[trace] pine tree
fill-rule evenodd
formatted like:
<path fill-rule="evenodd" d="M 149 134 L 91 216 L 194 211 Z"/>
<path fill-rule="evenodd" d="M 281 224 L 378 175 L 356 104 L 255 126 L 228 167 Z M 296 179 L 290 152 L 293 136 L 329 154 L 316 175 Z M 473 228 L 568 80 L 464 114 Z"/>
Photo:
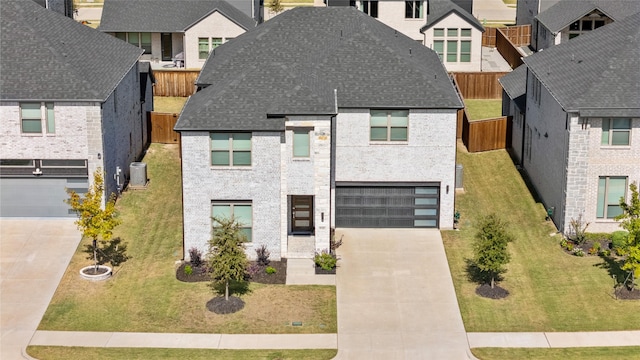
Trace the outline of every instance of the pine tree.
<path fill-rule="evenodd" d="M 209 263 L 212 274 L 212 288 L 215 288 L 217 284 L 223 283 L 225 287 L 225 300 L 229 301 L 229 284 L 231 280 L 240 281 L 244 280 L 247 264 L 247 258 L 244 249 L 245 236 L 241 231 L 240 224 L 232 218 L 228 219 L 220 218 L 212 218 L 217 225 L 214 229 L 212 238 L 209 242 Z"/>
<path fill-rule="evenodd" d="M 494 288 L 496 279 L 498 275 L 506 271 L 505 266 L 510 260 L 510 255 L 507 248 L 508 243 L 513 241 L 513 237 L 506 231 L 506 224 L 495 215 L 491 214 L 481 219 L 480 228 L 475 238 L 474 247 L 473 245 L 475 256 L 474 261 L 479 270 L 490 279 L 491 288 Z"/>

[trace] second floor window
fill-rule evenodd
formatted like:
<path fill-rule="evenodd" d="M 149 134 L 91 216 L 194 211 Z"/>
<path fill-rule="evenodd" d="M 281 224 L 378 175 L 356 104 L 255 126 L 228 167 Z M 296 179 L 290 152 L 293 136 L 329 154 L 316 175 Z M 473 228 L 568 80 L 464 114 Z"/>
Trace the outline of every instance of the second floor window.
<path fill-rule="evenodd" d="M 630 145 L 631 125 L 631 118 L 611 118 L 609 119 L 603 119 L 601 145 L 608 146 L 626 146 Z"/>
<path fill-rule="evenodd" d="M 419 19 L 423 18 L 423 10 L 422 1 L 405 1 L 405 18 L 409 19 L 413 18 L 415 19 Z"/>
<path fill-rule="evenodd" d="M 392 111 L 382 110 L 371 110 L 370 115 L 370 141 L 408 141 L 408 110 L 396 110 Z"/>
<path fill-rule="evenodd" d="M 54 103 L 50 102 L 30 102 L 28 103 L 20 103 L 21 123 L 21 132 L 27 134 L 41 134 L 44 130 L 47 134 L 51 134 L 55 133 L 55 120 Z"/>
<path fill-rule="evenodd" d="M 454 63 L 458 62 L 463 63 L 471 62 L 471 28 L 465 28 L 460 29 L 456 28 L 450 28 L 446 29 L 442 28 L 434 28 L 434 35 L 433 50 L 437 53 L 441 60 L 446 61 L 448 63 Z"/>
<path fill-rule="evenodd" d="M 200 60 L 206 60 L 210 52 L 210 51 L 223 44 L 223 38 L 198 38 L 198 55 Z M 227 41 L 229 40 L 231 39 L 227 39 Z"/>
<path fill-rule="evenodd" d="M 377 18 L 378 16 L 378 1 L 360 1 L 360 10 L 365 13 L 371 16 L 372 17 Z"/>
<path fill-rule="evenodd" d="M 116 37 L 133 45 L 139 47 L 143 49 L 145 54 L 152 54 L 152 46 L 151 33 L 133 32 L 127 32 L 125 33 L 116 33 Z"/>
<path fill-rule="evenodd" d="M 251 133 L 210 133 L 211 145 L 211 165 L 216 166 L 251 166 Z"/>
<path fill-rule="evenodd" d="M 299 158 L 306 158 L 310 157 L 310 131 L 307 129 L 297 129 L 293 131 L 293 156 Z"/>

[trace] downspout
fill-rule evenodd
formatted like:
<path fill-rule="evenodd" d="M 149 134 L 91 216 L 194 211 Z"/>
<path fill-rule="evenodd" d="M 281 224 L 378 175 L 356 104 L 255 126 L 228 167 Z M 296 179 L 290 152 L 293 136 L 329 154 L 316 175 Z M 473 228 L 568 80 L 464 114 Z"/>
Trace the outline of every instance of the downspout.
<path fill-rule="evenodd" d="M 525 83 L 525 106 L 522 124 L 521 145 L 521 155 L 520 164 L 523 170 L 524 169 L 525 153 L 525 147 L 527 120 L 527 115 L 526 117 L 528 104 L 527 98 L 528 90 L 529 70 L 527 66 L 526 80 Z"/>

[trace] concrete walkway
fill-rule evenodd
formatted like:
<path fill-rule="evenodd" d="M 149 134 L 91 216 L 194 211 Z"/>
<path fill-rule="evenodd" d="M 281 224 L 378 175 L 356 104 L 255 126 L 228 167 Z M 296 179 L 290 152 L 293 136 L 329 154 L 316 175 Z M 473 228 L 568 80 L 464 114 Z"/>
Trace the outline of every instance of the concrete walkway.
<path fill-rule="evenodd" d="M 466 359 L 473 358 L 470 352 L 439 230 L 409 229 L 337 229 L 336 236 L 344 235 L 344 243 L 337 251 L 341 258 L 337 276 L 338 340 L 338 359 Z"/>
<path fill-rule="evenodd" d="M 14 219 L 2 218 L 0 224 L 0 359 L 13 359 L 28 358 L 23 352 L 38 326 L 80 240 L 80 235 L 72 219 Z"/>
<path fill-rule="evenodd" d="M 469 343 L 472 348 L 481 347 L 527 348 L 558 348 L 581 347 L 604 347 L 627 346 L 640 346 L 640 330 L 635 331 L 586 332 L 562 332 L 514 333 L 498 333 L 494 332 L 480 333 L 467 333 Z"/>

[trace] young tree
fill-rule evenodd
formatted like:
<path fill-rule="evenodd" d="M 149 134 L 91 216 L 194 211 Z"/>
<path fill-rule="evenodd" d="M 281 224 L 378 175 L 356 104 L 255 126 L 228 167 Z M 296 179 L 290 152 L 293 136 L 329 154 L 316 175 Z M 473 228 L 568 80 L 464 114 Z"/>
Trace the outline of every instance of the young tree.
<path fill-rule="evenodd" d="M 491 288 L 495 287 L 495 280 L 498 275 L 506 271 L 505 266 L 510 260 L 510 255 L 507 248 L 508 243 L 513 241 L 513 237 L 506 231 L 506 223 L 499 219 L 494 213 L 481 219 L 480 223 L 480 227 L 475 237 L 475 241 L 473 246 L 475 255 L 474 261 L 479 270 L 490 279 Z"/>
<path fill-rule="evenodd" d="M 620 203 L 623 213 L 614 218 L 622 223 L 619 225 L 629 233 L 625 245 L 625 250 L 627 256 L 621 269 L 630 272 L 632 277 L 631 288 L 633 289 L 637 277 L 640 277 L 640 201 L 637 184 L 635 182 L 628 185 L 631 192 L 631 199 L 629 203 L 625 202 L 624 198 L 620 198 Z"/>
<path fill-rule="evenodd" d="M 281 0 L 271 0 L 268 7 L 272 13 L 278 14 L 278 13 L 283 11 L 284 10 L 284 6 L 282 5 Z"/>
<path fill-rule="evenodd" d="M 98 259 L 97 255 L 98 247 L 98 237 L 105 241 L 110 240 L 113 234 L 113 229 L 122 222 L 117 217 L 117 214 L 115 207 L 115 194 L 112 194 L 104 206 L 102 201 L 104 194 L 104 181 L 102 169 L 98 168 L 93 175 L 93 182 L 86 194 L 82 197 L 73 190 L 68 190 L 69 196 L 66 202 L 76 212 L 78 219 L 75 223 L 84 236 L 92 239 L 93 256 L 95 269 L 97 270 L 98 264 Z"/>
<path fill-rule="evenodd" d="M 233 218 L 227 219 L 214 217 L 213 220 L 218 224 L 214 229 L 212 238 L 209 242 L 209 263 L 213 278 L 211 286 L 215 289 L 216 285 L 223 283 L 225 287 L 225 300 L 229 301 L 229 282 L 232 280 L 240 281 L 244 280 L 247 264 L 247 258 L 244 249 L 244 244 L 246 237 L 241 231 L 240 224 Z"/>

